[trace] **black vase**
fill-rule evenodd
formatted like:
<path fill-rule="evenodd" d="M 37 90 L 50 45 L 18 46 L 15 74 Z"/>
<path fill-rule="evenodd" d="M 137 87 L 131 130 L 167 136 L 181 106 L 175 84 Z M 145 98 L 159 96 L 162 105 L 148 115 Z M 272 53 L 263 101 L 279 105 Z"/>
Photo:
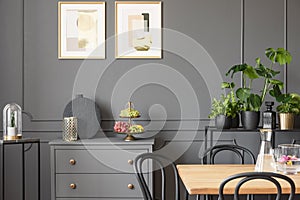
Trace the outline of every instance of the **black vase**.
<path fill-rule="evenodd" d="M 247 130 L 252 130 L 257 129 L 260 121 L 260 111 L 242 111 L 241 114 L 241 120 L 243 128 Z"/>
<path fill-rule="evenodd" d="M 215 124 L 216 128 L 221 129 L 229 129 L 231 126 L 231 122 L 232 118 L 230 117 L 228 117 L 224 115 L 219 115 L 217 116 L 216 116 L 215 120 Z"/>
<path fill-rule="evenodd" d="M 239 126 L 240 121 L 239 116 L 239 114 L 235 114 L 237 115 L 233 118 L 232 117 L 231 124 L 231 128 L 238 128 Z"/>

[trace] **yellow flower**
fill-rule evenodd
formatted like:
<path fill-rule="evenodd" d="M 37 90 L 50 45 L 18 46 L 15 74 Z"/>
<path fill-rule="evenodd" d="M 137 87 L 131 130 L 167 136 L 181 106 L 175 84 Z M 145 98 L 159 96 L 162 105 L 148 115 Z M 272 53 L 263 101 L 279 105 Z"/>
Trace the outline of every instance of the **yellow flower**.
<path fill-rule="evenodd" d="M 292 161 L 290 160 L 286 162 L 286 165 L 291 166 L 292 166 Z"/>

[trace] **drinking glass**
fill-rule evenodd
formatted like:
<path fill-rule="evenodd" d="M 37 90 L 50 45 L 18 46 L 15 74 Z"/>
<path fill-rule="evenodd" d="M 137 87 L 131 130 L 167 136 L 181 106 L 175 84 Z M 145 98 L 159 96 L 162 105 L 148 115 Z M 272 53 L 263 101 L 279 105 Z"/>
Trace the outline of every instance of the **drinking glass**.
<path fill-rule="evenodd" d="M 296 144 L 280 144 L 282 145 L 278 145 L 278 147 L 275 152 L 275 150 L 274 149 L 274 154 L 277 165 L 277 170 L 282 172 L 285 174 L 298 174 L 296 173 L 300 171 L 300 145 Z"/>

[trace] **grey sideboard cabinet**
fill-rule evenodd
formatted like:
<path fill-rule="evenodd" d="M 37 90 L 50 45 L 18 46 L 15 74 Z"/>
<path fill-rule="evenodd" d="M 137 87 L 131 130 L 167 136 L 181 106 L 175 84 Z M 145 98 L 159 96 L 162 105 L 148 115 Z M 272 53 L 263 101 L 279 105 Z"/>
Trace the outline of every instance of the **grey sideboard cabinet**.
<path fill-rule="evenodd" d="M 142 193 L 134 172 L 133 166 L 133 162 L 136 156 L 140 154 L 153 151 L 154 139 L 143 139 L 134 141 L 126 142 L 119 138 L 99 138 L 95 139 L 89 139 L 70 142 L 59 140 L 49 142 L 51 149 L 51 200 L 126 200 L 139 200 L 143 199 Z M 148 184 L 152 190 L 153 185 L 152 172 L 152 163 L 149 161 L 144 167 L 149 168 L 149 173 L 145 175 Z"/>

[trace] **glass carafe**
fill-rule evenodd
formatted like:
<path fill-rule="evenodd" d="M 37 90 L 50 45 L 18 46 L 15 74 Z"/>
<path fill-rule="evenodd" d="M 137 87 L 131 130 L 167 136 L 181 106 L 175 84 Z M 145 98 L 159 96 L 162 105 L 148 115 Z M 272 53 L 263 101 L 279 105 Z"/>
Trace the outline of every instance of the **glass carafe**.
<path fill-rule="evenodd" d="M 274 153 L 274 151 L 271 144 L 272 134 L 273 136 L 273 130 L 271 129 L 260 129 L 261 143 L 259 154 L 258 153 L 255 169 L 255 171 L 260 172 L 275 172 L 276 170 L 276 164 L 273 153 Z"/>

